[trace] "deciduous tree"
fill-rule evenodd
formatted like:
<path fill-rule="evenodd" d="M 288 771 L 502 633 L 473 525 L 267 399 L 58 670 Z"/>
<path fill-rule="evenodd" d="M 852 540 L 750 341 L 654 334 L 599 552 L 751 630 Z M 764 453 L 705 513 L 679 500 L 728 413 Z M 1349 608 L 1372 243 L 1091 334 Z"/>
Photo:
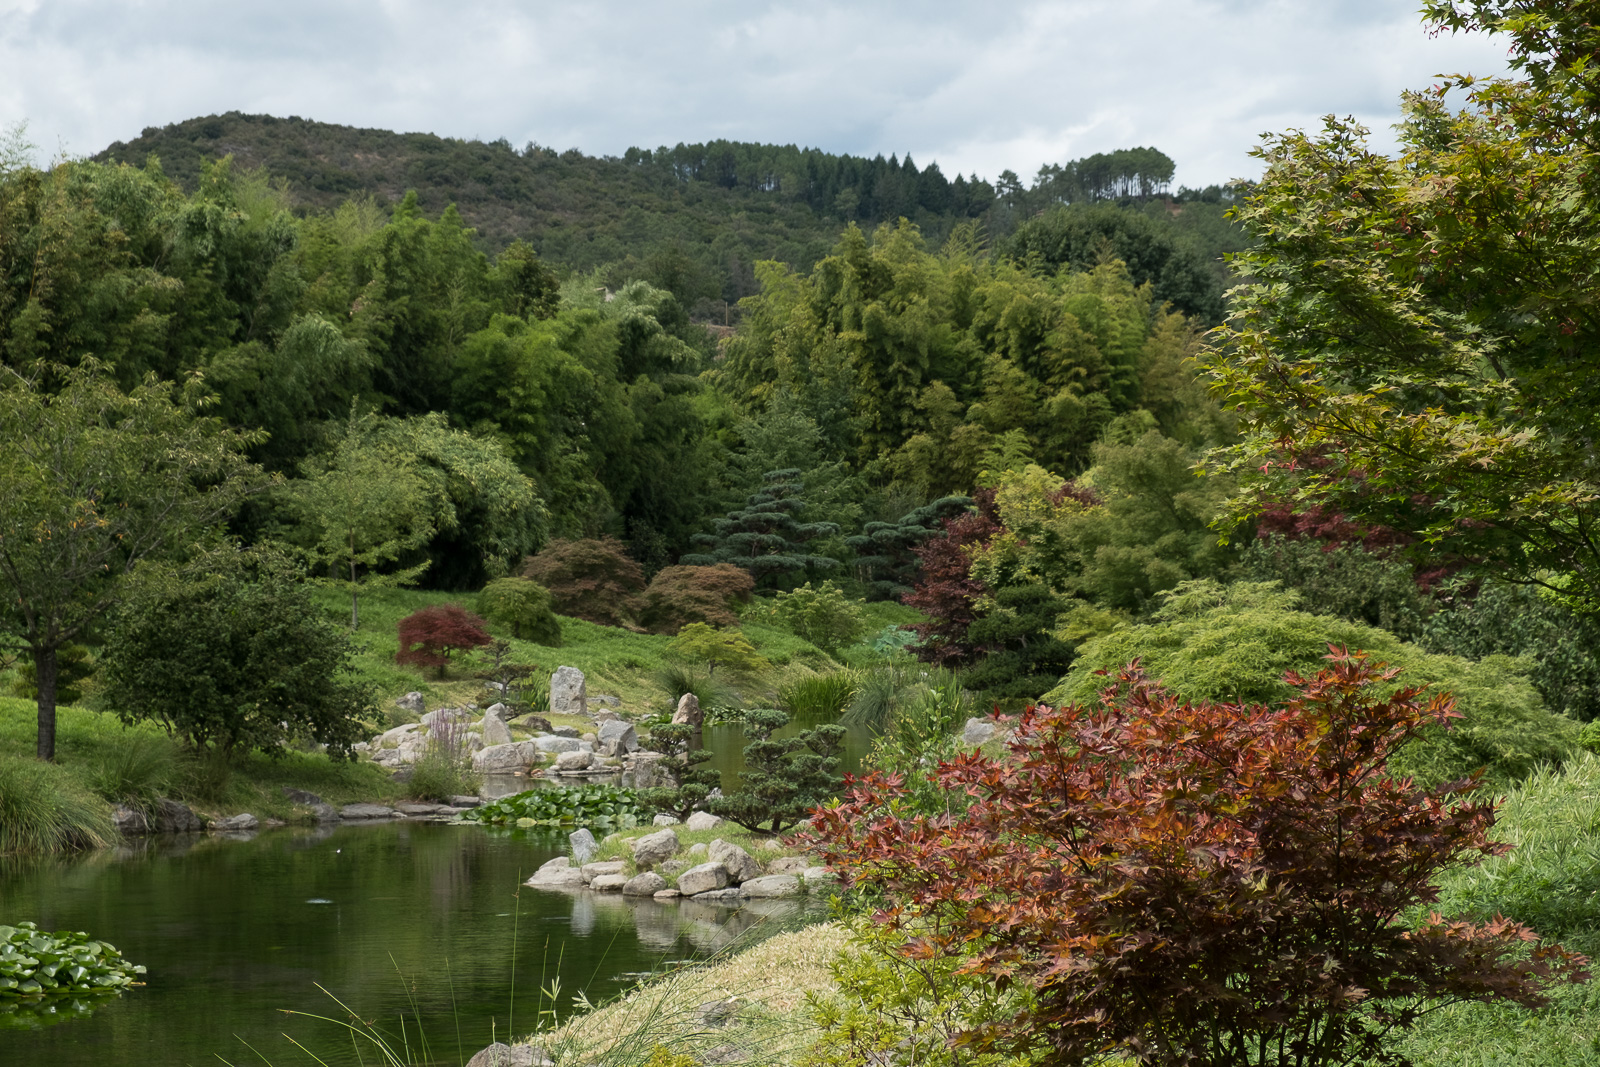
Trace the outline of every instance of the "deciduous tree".
<path fill-rule="evenodd" d="M 455 603 L 426 607 L 400 620 L 398 627 L 399 650 L 396 656 L 396 663 L 437 668 L 439 678 L 443 678 L 453 653 L 464 652 L 493 644 L 493 638 L 487 633 L 484 620 Z"/>
<path fill-rule="evenodd" d="M 1537 1007 L 1550 983 L 1586 980 L 1586 960 L 1503 918 L 1477 924 L 1417 913 L 1438 895 L 1433 880 L 1440 869 L 1508 851 L 1490 838 L 1495 808 L 1469 778 L 1426 790 L 1384 772 L 1387 756 L 1419 730 L 1452 718 L 1451 699 L 1407 687 L 1383 693 L 1396 674 L 1341 651 L 1316 678 L 1291 678 L 1299 693 L 1281 706 L 1185 704 L 1130 667 L 1093 705 L 1029 708 L 1019 720 L 1005 760 L 967 753 L 932 772 L 939 784 L 975 798 L 963 816 L 902 817 L 894 806 L 902 781 L 873 776 L 813 819 L 824 857 L 850 882 L 882 893 L 881 923 L 913 933 L 904 951 L 913 958 L 962 961 L 962 970 L 1032 991 L 1033 1003 L 1017 1014 L 971 1027 L 956 1040 L 1037 1064 L 1079 1065 L 1118 1055 L 1146 1065 L 1297 1067 L 1371 1062 L 1383 1055 L 1387 1039 L 1442 1002 L 1504 1000 Z"/>

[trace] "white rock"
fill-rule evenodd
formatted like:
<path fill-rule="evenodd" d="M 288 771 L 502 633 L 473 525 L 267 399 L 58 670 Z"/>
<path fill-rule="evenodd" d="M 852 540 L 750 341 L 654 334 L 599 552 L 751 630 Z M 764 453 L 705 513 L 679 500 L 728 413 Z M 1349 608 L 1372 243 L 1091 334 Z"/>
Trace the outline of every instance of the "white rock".
<path fill-rule="evenodd" d="M 569 834 L 569 842 L 574 862 L 581 866 L 589 862 L 599 849 L 592 832 L 587 828 L 583 828 Z"/>
<path fill-rule="evenodd" d="M 550 688 L 550 714 L 585 716 L 587 712 L 585 677 L 582 671 L 570 666 L 560 666 L 551 677 Z"/>
<path fill-rule="evenodd" d="M 622 887 L 622 893 L 626 896 L 654 896 L 667 888 L 666 879 L 654 872 L 642 872 L 627 881 Z"/>
<path fill-rule="evenodd" d="M 540 761 L 540 750 L 532 741 L 526 741 L 490 746 L 472 754 L 473 768 L 481 773 L 496 774 L 506 774 L 524 771 L 531 765 Z"/>
<path fill-rule="evenodd" d="M 837 874 L 827 867 L 819 865 L 807 868 L 802 872 L 802 876 L 806 883 L 833 882 L 837 881 Z"/>
<path fill-rule="evenodd" d="M 534 874 L 525 884 L 532 887 L 551 888 L 582 888 L 585 884 L 581 869 L 566 867 L 546 871 L 542 869 Z"/>
<path fill-rule="evenodd" d="M 494 713 L 491 707 L 490 713 L 486 714 L 482 722 L 482 733 L 483 743 L 487 746 L 511 743 L 513 739 L 509 729 L 504 720 Z"/>
<path fill-rule="evenodd" d="M 601 724 L 597 733 L 597 747 L 600 752 L 609 756 L 625 756 L 640 749 L 637 734 L 632 724 L 620 720 Z"/>
<path fill-rule="evenodd" d="M 594 753 L 578 750 L 579 751 L 563 752 L 558 755 L 554 766 L 557 771 L 578 771 L 590 768 L 595 761 Z"/>
<path fill-rule="evenodd" d="M 620 892 L 630 879 L 623 873 L 609 874 L 598 875 L 588 883 L 591 890 L 601 892 Z"/>
<path fill-rule="evenodd" d="M 685 824 L 686 828 L 691 831 L 713 830 L 725 826 L 725 820 L 711 813 L 702 811 L 696 811 L 689 816 Z"/>
<path fill-rule="evenodd" d="M 583 744 L 577 738 L 568 738 L 544 734 L 534 738 L 530 741 L 524 743 L 534 745 L 540 752 L 561 753 L 574 752 L 583 750 Z"/>
<path fill-rule="evenodd" d="M 677 817 L 669 814 L 662 813 L 654 816 L 652 821 L 652 825 L 659 826 L 668 826 L 677 825 L 681 822 Z"/>
<path fill-rule="evenodd" d="M 968 718 L 963 730 L 962 737 L 964 745 L 976 746 L 981 745 L 989 740 L 995 735 L 997 728 L 992 721 L 982 718 Z"/>
<path fill-rule="evenodd" d="M 425 712 L 425 705 L 422 693 L 417 691 L 412 691 L 395 700 L 395 705 L 403 710 L 419 716 Z"/>
<path fill-rule="evenodd" d="M 613 875 L 622 873 L 625 866 L 623 860 L 613 860 L 584 863 L 580 869 L 586 881 L 592 884 L 595 878 L 605 875 Z"/>

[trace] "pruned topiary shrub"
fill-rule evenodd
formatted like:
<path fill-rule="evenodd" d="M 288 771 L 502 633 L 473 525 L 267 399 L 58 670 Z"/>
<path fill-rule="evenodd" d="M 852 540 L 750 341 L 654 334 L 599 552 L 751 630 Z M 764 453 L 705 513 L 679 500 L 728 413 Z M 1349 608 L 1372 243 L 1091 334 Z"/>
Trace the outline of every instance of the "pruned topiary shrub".
<path fill-rule="evenodd" d="M 493 580 L 480 592 L 477 605 L 480 614 L 489 620 L 511 625 L 514 638 L 523 639 L 548 647 L 559 647 L 561 643 L 560 624 L 552 608 L 552 598 L 549 590 L 530 579 L 512 577 Z"/>

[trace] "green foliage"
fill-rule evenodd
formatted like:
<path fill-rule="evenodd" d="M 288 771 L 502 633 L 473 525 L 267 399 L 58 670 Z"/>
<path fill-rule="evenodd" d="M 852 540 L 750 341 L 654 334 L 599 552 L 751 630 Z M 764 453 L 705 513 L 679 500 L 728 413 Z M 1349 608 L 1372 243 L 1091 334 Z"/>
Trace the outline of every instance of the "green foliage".
<path fill-rule="evenodd" d="M 79 702 L 84 694 L 79 685 L 94 676 L 95 667 L 87 646 L 80 644 L 67 644 L 58 649 L 56 656 L 56 699 L 61 703 L 70 704 Z M 34 663 L 25 660 L 16 664 L 12 692 L 17 696 L 37 700 L 39 693 L 37 682 L 37 669 Z"/>
<path fill-rule="evenodd" d="M 639 802 L 647 811 L 670 814 L 683 821 L 695 810 L 704 807 L 707 799 L 721 784 L 721 773 L 714 768 L 702 765 L 713 755 L 709 750 L 692 748 L 697 730 L 692 724 L 663 723 L 651 727 L 650 747 L 667 757 L 658 764 L 661 771 L 670 778 L 671 784 L 640 790 Z"/>
<path fill-rule="evenodd" d="M 856 553 L 855 569 L 864 574 L 874 599 L 897 599 L 910 590 L 921 564 L 912 550 L 941 532 L 942 520 L 953 518 L 973 506 L 972 498 L 964 496 L 946 496 L 906 513 L 897 522 L 867 522 L 859 534 L 845 539 L 846 546 Z"/>
<path fill-rule="evenodd" d="M 82 788 L 60 769 L 25 757 L 0 754 L 0 853 L 43 853 L 101 847 L 110 843 L 115 836 L 105 805 Z"/>
<path fill-rule="evenodd" d="M 1428 15 L 1450 30 L 1504 28 L 1517 79 L 1452 76 L 1403 97 L 1396 157 L 1376 151 L 1356 121 L 1328 116 L 1320 131 L 1272 134 L 1256 152 L 1264 170 L 1236 211 L 1257 243 L 1234 261 L 1242 279 L 1228 323 L 1213 339 L 1209 359 L 1218 390 L 1239 414 L 1242 438 L 1218 463 L 1240 474 L 1246 495 L 1233 508 L 1236 519 L 1285 501 L 1317 505 L 1412 535 L 1432 554 L 1470 560 L 1491 571 L 1556 588 L 1590 608 L 1600 601 L 1600 546 L 1587 535 L 1597 519 L 1587 441 L 1596 436 L 1600 397 L 1586 354 L 1594 350 L 1600 208 L 1593 173 L 1593 14 L 1588 5 L 1495 2 L 1425 4 Z"/>
<path fill-rule="evenodd" d="M 490 824 L 545 825 L 581 824 L 593 826 L 611 825 L 626 828 L 644 813 L 635 790 L 611 785 L 589 784 L 573 788 L 552 787 L 528 790 L 464 812 L 461 818 Z"/>
<path fill-rule="evenodd" d="M 522 574 L 550 591 L 555 612 L 604 625 L 617 625 L 631 617 L 633 599 L 645 588 L 642 567 L 628 556 L 625 547 L 612 537 L 574 540 L 556 539 L 525 562 Z"/>
<path fill-rule="evenodd" d="M 703 673 L 694 666 L 671 662 L 660 665 L 652 674 L 653 684 L 666 694 L 668 707 L 673 710 L 684 694 L 693 693 L 708 717 L 714 709 L 737 707 L 739 700 L 734 690 L 708 672 Z"/>
<path fill-rule="evenodd" d="M 893 1057 L 904 1056 L 906 1062 L 939 1067 L 995 1067 L 1016 1062 L 1006 1057 L 969 1051 L 955 1045 L 954 1038 L 989 1021 L 1009 1017 L 1033 1005 L 1026 987 L 1012 986 L 1004 990 L 986 978 L 962 973 L 959 961 L 948 958 L 930 958 L 908 950 L 918 929 L 894 930 L 861 914 L 847 914 L 838 919 L 850 934 L 849 946 L 829 965 L 839 996 L 807 994 L 807 1011 L 821 1035 L 800 1060 L 800 1067 L 874 1067 Z"/>
<path fill-rule="evenodd" d="M 1453 694 L 1462 717 L 1447 730 L 1432 729 L 1393 756 L 1390 767 L 1431 783 L 1454 780 L 1482 767 L 1489 782 L 1502 785 L 1526 776 L 1542 764 L 1559 764 L 1576 750 L 1577 723 L 1547 710 L 1516 661 L 1495 656 L 1478 663 L 1430 653 L 1374 628 L 1300 610 L 1298 595 L 1270 583 L 1236 583 L 1227 587 L 1199 580 L 1182 585 L 1167 597 L 1146 625 L 1126 625 L 1084 644 L 1072 669 L 1044 699 L 1052 705 L 1094 701 L 1106 681 L 1097 671 L 1115 672 L 1137 658 L 1144 670 L 1188 700 L 1276 702 L 1291 692 L 1284 673 L 1315 674 L 1332 646 L 1363 650 L 1374 658 L 1404 669 L 1406 682 Z"/>
<path fill-rule="evenodd" d="M 249 440 L 193 413 L 199 382 L 193 379 L 179 402 L 169 384 L 150 380 L 123 394 L 91 361 L 76 370 L 51 374 L 56 388 L 0 368 L 0 462 L 5 488 L 0 494 L 0 549 L 6 556 L 0 605 L 0 644 L 26 653 L 36 665 L 39 757 L 53 759 L 58 654 L 62 646 L 75 643 L 123 597 L 125 576 L 144 561 L 181 556 L 214 525 L 228 518 L 259 483 L 260 473 L 239 454 Z"/>
<path fill-rule="evenodd" d="M 682 556 L 682 563 L 700 566 L 730 564 L 749 570 L 758 587 L 771 587 L 793 574 L 837 567 L 839 561 L 806 551 L 806 542 L 838 533 L 838 524 L 827 522 L 800 522 L 799 517 L 807 508 L 801 471 L 796 469 L 771 470 L 763 476 L 764 486 L 747 498 L 745 507 L 715 521 L 713 534 L 698 534 L 692 539 L 705 550 Z"/>
<path fill-rule="evenodd" d="M 431 750 L 423 753 L 411 766 L 410 775 L 404 784 L 405 795 L 416 799 L 446 803 L 452 796 L 476 796 L 482 782 L 482 776 L 471 769 L 470 758 L 464 759 L 459 755 L 437 750 Z"/>
<path fill-rule="evenodd" d="M 253 749 L 274 755 L 290 740 L 314 741 L 341 755 L 366 732 L 364 722 L 376 719 L 373 692 L 355 676 L 352 637 L 318 610 L 305 584 L 296 580 L 276 557 L 222 550 L 201 559 L 184 572 L 152 573 L 140 595 L 120 607 L 109 625 L 101 662 L 108 699 L 125 722 L 152 720 L 196 749 L 214 745 L 225 758 Z"/>
<path fill-rule="evenodd" d="M 1528 677 L 1549 706 L 1585 723 L 1600 717 L 1600 621 L 1593 614 L 1576 612 L 1549 593 L 1534 587 L 1485 580 L 1473 595 L 1472 585 L 1457 580 L 1440 589 L 1441 608 L 1429 618 L 1419 643 L 1431 651 L 1477 660 L 1492 655 L 1512 655 L 1529 661 Z"/>
<path fill-rule="evenodd" d="M 778 701 L 794 718 L 807 721 L 836 721 L 850 706 L 855 697 L 858 684 L 858 673 L 848 670 L 837 670 L 824 673 L 808 673 L 792 677 L 782 683 L 778 689 Z"/>
<path fill-rule="evenodd" d="M 0 1000 L 71 995 L 115 993 L 138 984 L 138 976 L 145 974 L 145 967 L 128 963 L 117 949 L 107 943 L 91 939 L 83 932 L 42 933 L 33 922 L 23 922 L 13 926 L 0 925 Z"/>
<path fill-rule="evenodd" d="M 638 622 L 652 632 L 674 634 L 690 623 L 697 622 L 717 627 L 737 626 L 738 620 L 737 608 L 750 602 L 755 582 L 747 570 L 727 563 L 713 566 L 674 566 L 664 568 L 655 575 L 641 597 L 638 613 Z"/>
<path fill-rule="evenodd" d="M 1414 567 L 1402 558 L 1376 553 L 1354 543 L 1336 544 L 1271 534 L 1252 541 L 1239 560 L 1244 577 L 1256 582 L 1276 581 L 1286 589 L 1297 591 L 1306 603 L 1317 605 L 1318 612 L 1382 629 L 1405 641 L 1419 640 L 1436 606 L 1430 597 L 1418 589 Z M 1431 641 L 1429 647 L 1459 655 L 1464 652 L 1435 646 Z"/>
<path fill-rule="evenodd" d="M 1034 998 L 1013 1015 L 984 1019 L 958 1036 L 957 1046 L 1028 1062 L 1091 1063 L 1119 1054 L 1153 1065 L 1314 1067 L 1392 1060 L 1392 1043 L 1424 1014 L 1450 1002 L 1489 1000 L 1541 1008 L 1547 990 L 1587 981 L 1586 958 L 1500 916 L 1481 924 L 1443 919 L 1434 905 L 1440 874 L 1508 851 L 1490 838 L 1496 807 L 1469 779 L 1425 790 L 1386 770 L 1387 757 L 1424 727 L 1448 721 L 1452 702 L 1411 687 L 1386 691 L 1397 673 L 1341 653 L 1313 678 L 1292 678 L 1297 696 L 1278 706 L 1184 701 L 1130 667 L 1099 703 L 1025 710 L 1005 755 L 965 757 L 940 764 L 928 775 L 943 789 L 973 798 L 961 817 L 908 812 L 900 778 L 869 775 L 842 801 L 813 817 L 823 856 L 846 880 L 882 895 L 875 921 L 908 937 L 905 956 L 949 962 L 1003 990 L 1023 986 Z"/>
<path fill-rule="evenodd" d="M 549 591 L 535 582 L 524 578 L 499 578 L 488 583 L 478 595 L 478 613 L 492 621 L 512 626 L 514 637 L 549 647 L 560 647 L 561 637 L 560 626 L 552 609 L 552 598 Z"/>
<path fill-rule="evenodd" d="M 764 612 L 785 628 L 831 655 L 837 656 L 842 649 L 858 640 L 867 628 L 860 604 L 847 597 L 830 579 L 814 589 L 809 581 L 791 592 L 776 592 Z"/>
<path fill-rule="evenodd" d="M 769 666 L 768 661 L 758 653 L 745 636 L 737 629 L 717 630 L 703 623 L 692 623 L 682 628 L 667 647 L 668 653 L 676 658 L 693 663 L 707 664 L 708 675 L 714 675 L 718 666 L 727 666 L 732 673 L 749 673 Z"/>
<path fill-rule="evenodd" d="M 737 791 L 708 799 L 707 810 L 755 832 L 779 833 L 806 818 L 812 810 L 835 796 L 843 781 L 835 771 L 838 763 L 837 750 L 845 731 L 838 725 L 820 725 L 787 738 L 774 738 L 774 733 L 789 723 L 790 714 L 774 709 L 749 709 L 744 713 L 745 733 L 749 742 L 743 750 L 745 765 Z"/>
<path fill-rule="evenodd" d="M 152 810 L 156 799 L 167 794 L 179 777 L 178 755 L 171 740 L 146 733 L 134 733 L 120 744 L 110 747 L 88 765 L 87 784 L 96 794 L 114 803 L 122 803 L 147 811 Z"/>

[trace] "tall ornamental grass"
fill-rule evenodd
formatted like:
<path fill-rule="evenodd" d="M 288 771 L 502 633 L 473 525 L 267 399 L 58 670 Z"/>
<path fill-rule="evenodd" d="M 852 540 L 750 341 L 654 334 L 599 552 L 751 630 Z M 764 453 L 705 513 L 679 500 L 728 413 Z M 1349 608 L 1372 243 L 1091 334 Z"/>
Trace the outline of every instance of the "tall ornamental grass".
<path fill-rule="evenodd" d="M 0 853 L 41 853 L 107 846 L 115 835 L 105 804 L 72 782 L 61 768 L 24 757 L 0 756 Z"/>

